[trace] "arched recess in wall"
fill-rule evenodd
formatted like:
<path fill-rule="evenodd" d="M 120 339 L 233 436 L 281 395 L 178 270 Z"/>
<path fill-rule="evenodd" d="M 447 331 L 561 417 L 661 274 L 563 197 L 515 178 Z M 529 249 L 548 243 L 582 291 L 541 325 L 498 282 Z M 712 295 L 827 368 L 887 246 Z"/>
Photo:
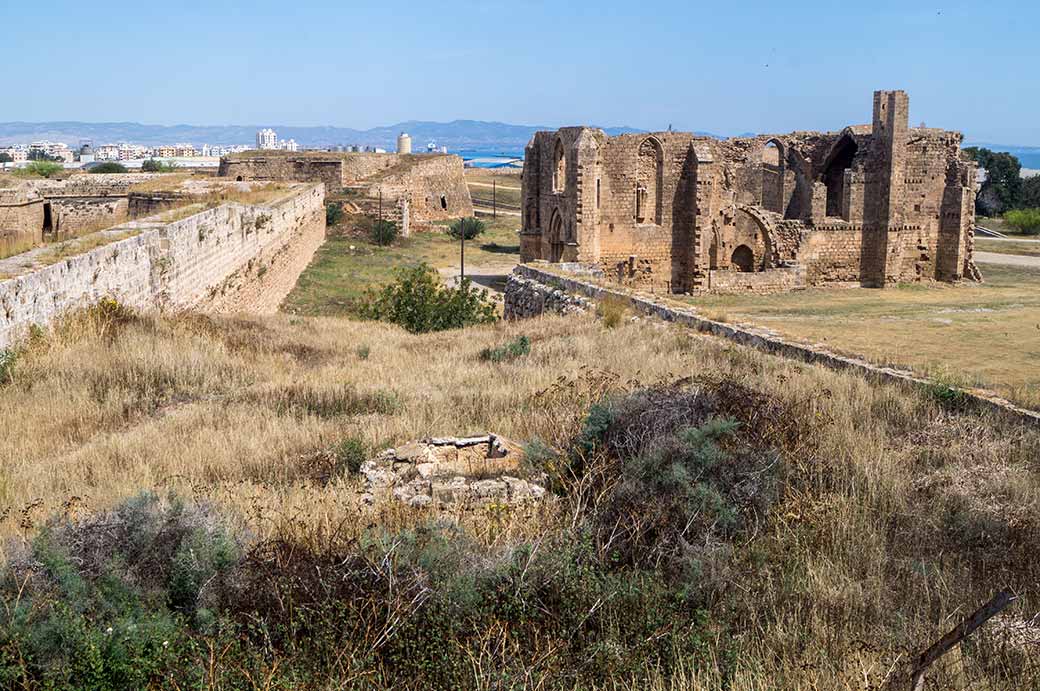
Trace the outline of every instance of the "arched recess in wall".
<path fill-rule="evenodd" d="M 789 172 L 793 174 L 793 182 L 794 188 L 784 213 L 784 219 L 807 220 L 811 214 L 812 202 L 812 178 L 811 167 L 800 151 L 793 147 L 788 150 L 787 161 Z"/>
<path fill-rule="evenodd" d="M 721 240 L 720 235 L 717 229 L 713 229 L 711 233 L 711 240 L 708 252 L 708 265 L 710 270 L 715 270 L 720 268 L 721 250 Z"/>
<path fill-rule="evenodd" d="M 663 184 L 663 148 L 659 140 L 654 137 L 649 137 L 641 143 L 638 153 L 635 215 L 637 223 L 661 225 L 662 221 L 662 205 L 661 201 Z"/>
<path fill-rule="evenodd" d="M 532 201 L 527 204 L 525 218 L 525 230 L 535 230 L 540 227 L 539 220 L 539 213 L 538 204 Z"/>
<path fill-rule="evenodd" d="M 764 145 L 761 158 L 762 190 L 761 206 L 766 210 L 777 213 L 784 213 L 786 160 L 786 153 L 783 145 L 778 139 L 770 139 Z"/>
<path fill-rule="evenodd" d="M 566 158 L 564 146 L 562 139 L 558 137 L 554 145 L 553 164 L 553 178 L 552 180 L 554 192 L 562 192 L 565 190 L 566 178 Z"/>
<path fill-rule="evenodd" d="M 742 244 L 735 248 L 731 257 L 731 263 L 739 272 L 750 272 L 754 271 L 754 254 L 752 249 L 746 245 Z"/>
<path fill-rule="evenodd" d="M 554 209 L 549 226 L 550 262 L 560 262 L 562 258 L 566 240 L 566 231 L 563 217 L 558 208 Z"/>
<path fill-rule="evenodd" d="M 834 146 L 827 158 L 822 177 L 827 190 L 826 205 L 826 216 L 831 217 L 844 217 L 843 211 L 845 192 L 845 171 L 851 168 L 853 160 L 858 150 L 858 146 L 850 134 L 845 133 Z"/>

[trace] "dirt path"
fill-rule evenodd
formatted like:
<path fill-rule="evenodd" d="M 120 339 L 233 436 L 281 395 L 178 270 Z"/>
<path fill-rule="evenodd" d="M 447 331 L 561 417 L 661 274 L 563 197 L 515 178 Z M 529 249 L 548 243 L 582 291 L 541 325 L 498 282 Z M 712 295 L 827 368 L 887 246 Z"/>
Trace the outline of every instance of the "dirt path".
<path fill-rule="evenodd" d="M 997 264 L 1040 269 L 1040 257 L 1036 256 L 1003 254 L 990 252 L 983 252 L 977 251 L 972 254 L 976 262 L 987 264 Z"/>
<path fill-rule="evenodd" d="M 491 188 L 497 187 L 497 189 L 516 191 L 521 191 L 521 188 L 517 187 L 507 186 L 499 184 L 498 185 L 494 185 L 490 183 L 486 183 L 467 181 L 467 185 L 480 187 Z"/>
<path fill-rule="evenodd" d="M 486 289 L 493 293 L 504 294 L 506 281 L 516 264 L 507 263 L 488 265 L 469 265 L 467 262 L 465 274 L 475 285 Z M 453 287 L 457 284 L 459 275 L 459 267 L 455 266 L 437 269 L 446 285 Z"/>

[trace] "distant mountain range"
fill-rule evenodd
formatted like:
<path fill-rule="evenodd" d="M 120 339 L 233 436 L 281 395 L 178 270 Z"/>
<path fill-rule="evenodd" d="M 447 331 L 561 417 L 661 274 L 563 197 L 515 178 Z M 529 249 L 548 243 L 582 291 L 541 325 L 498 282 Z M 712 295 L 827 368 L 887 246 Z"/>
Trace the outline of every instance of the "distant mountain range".
<path fill-rule="evenodd" d="M 119 123 L 52 122 L 37 123 L 17 122 L 0 123 L 0 145 L 24 144 L 37 140 L 59 141 L 75 147 L 85 140 L 97 145 L 124 141 L 147 146 L 178 143 L 204 144 L 228 146 L 254 143 L 256 131 L 266 126 L 273 128 L 281 139 L 294 139 L 302 147 L 321 147 L 358 144 L 393 149 L 399 132 L 409 132 L 416 150 L 422 149 L 430 141 L 450 149 L 489 153 L 522 151 L 534 132 L 555 127 L 517 125 L 498 122 L 457 120 L 446 123 L 411 121 L 364 130 L 329 126 L 309 127 L 238 125 L 208 126 L 182 125 L 164 126 L 125 122 Z M 610 135 L 643 131 L 630 127 L 603 128 Z"/>

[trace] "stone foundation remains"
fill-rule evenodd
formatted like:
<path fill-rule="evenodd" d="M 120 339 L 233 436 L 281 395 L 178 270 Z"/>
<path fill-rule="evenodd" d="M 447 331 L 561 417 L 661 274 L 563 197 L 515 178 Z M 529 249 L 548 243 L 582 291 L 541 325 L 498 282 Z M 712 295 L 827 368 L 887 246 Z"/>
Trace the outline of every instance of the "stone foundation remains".
<path fill-rule="evenodd" d="M 836 282 L 878 287 L 895 282 L 981 278 L 972 260 L 976 166 L 962 155 L 960 132 L 908 126 L 908 97 L 903 91 L 879 91 L 874 93 L 873 124 L 848 126 L 840 132 L 803 132 L 721 140 L 677 131 L 609 137 L 601 130 L 578 126 L 536 134 L 527 146 L 522 183 L 521 259 L 579 263 L 596 268 L 612 280 L 661 292 L 779 290 Z"/>
<path fill-rule="evenodd" d="M 465 438 L 435 438 L 406 444 L 396 449 L 389 449 L 362 465 L 361 472 L 365 479 L 365 499 L 369 504 L 382 497 L 390 497 L 414 507 L 447 508 L 453 506 L 469 507 L 493 504 L 514 504 L 542 498 L 545 492 L 543 486 L 520 478 L 523 453 L 518 445 L 494 434 Z"/>
<path fill-rule="evenodd" d="M 0 261 L 0 349 L 10 346 L 25 335 L 32 325 L 45 326 L 68 311 L 108 297 L 140 310 L 173 310 L 199 308 L 222 311 L 253 309 L 272 312 L 288 292 L 324 237 L 325 217 L 323 185 L 290 184 L 282 196 L 269 204 L 226 203 L 168 223 L 156 218 L 130 222 L 100 233 L 110 237 L 137 234 L 45 266 L 50 248 L 41 248 Z"/>

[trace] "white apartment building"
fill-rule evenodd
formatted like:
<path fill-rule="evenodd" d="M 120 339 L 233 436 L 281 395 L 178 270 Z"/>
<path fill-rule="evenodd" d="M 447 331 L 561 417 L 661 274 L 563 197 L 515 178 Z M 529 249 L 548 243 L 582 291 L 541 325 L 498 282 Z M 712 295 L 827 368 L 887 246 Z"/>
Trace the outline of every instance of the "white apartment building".
<path fill-rule="evenodd" d="M 256 148 L 259 150 L 263 150 L 278 149 L 278 141 L 276 132 L 273 129 L 267 128 L 258 131 L 256 135 Z"/>

